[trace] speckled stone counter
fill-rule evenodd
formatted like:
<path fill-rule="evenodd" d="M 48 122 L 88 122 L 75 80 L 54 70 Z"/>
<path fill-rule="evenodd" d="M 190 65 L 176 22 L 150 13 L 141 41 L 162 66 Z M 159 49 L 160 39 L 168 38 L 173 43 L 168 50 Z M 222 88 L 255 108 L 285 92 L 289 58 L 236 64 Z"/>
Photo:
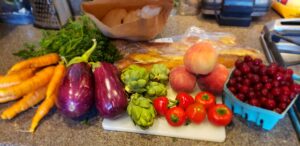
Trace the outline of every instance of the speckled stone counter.
<path fill-rule="evenodd" d="M 23 131 L 28 129 L 32 117 L 36 108 L 33 108 L 9 121 L 0 120 L 0 145 L 4 144 L 11 145 L 50 145 L 48 146 L 65 145 L 71 146 L 80 145 L 125 145 L 148 146 L 160 145 L 167 146 L 188 146 L 203 145 L 208 146 L 215 145 L 238 146 L 254 146 L 258 145 L 263 146 L 280 146 L 284 145 L 293 146 L 299 146 L 300 144 L 291 122 L 288 116 L 281 120 L 273 130 L 268 132 L 260 129 L 252 125 L 247 125 L 245 121 L 237 117 L 234 118 L 232 124 L 226 128 L 226 133 L 227 137 L 224 143 L 220 143 L 167 137 L 159 136 L 135 134 L 135 133 L 118 132 L 106 131 L 102 129 L 101 124 L 102 118 L 96 117 L 87 124 L 83 124 L 77 121 L 72 121 L 62 117 L 58 112 L 52 111 L 40 124 L 34 135 Z M 275 13 L 271 11 L 264 17 L 255 20 L 250 27 L 245 28 L 239 27 L 227 27 L 217 25 L 214 19 L 205 19 L 192 16 L 171 16 L 165 29 L 158 37 L 164 37 L 181 34 L 190 26 L 194 25 L 202 28 L 207 31 L 229 32 L 237 36 L 238 42 L 242 45 L 254 48 L 261 49 L 259 38 L 260 33 L 264 23 L 274 19 L 279 18 Z M 6 24 L 0 24 L 0 74 L 4 74 L 7 69 L 20 59 L 11 54 L 21 48 L 24 42 L 31 42 L 39 40 L 41 34 L 40 30 L 30 25 L 20 26 L 10 26 Z M 0 104 L 0 112 L 11 104 Z"/>

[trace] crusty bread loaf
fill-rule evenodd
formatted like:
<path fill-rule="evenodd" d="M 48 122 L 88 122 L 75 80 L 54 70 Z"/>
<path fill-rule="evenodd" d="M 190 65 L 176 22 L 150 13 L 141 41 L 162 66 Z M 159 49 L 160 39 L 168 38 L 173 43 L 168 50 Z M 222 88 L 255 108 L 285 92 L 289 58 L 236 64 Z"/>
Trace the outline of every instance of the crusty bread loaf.
<path fill-rule="evenodd" d="M 127 15 L 127 10 L 125 9 L 113 9 L 109 11 L 101 20 L 104 24 L 110 27 L 115 27 L 113 26 L 121 25 L 123 23 L 124 19 Z"/>
<path fill-rule="evenodd" d="M 137 10 L 132 10 L 128 12 L 127 16 L 124 18 L 124 22 L 122 23 L 127 23 L 131 22 L 136 21 L 139 19 L 140 19 L 140 15 L 141 11 L 140 9 L 135 9 Z"/>

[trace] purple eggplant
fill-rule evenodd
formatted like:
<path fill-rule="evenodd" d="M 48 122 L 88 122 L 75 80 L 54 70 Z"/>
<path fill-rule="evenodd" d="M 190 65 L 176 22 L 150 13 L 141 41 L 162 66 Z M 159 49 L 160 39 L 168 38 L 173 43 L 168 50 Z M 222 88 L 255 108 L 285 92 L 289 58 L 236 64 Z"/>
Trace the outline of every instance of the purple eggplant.
<path fill-rule="evenodd" d="M 56 105 L 60 112 L 64 115 L 71 118 L 77 118 L 83 115 L 88 112 L 91 107 L 92 107 L 94 99 L 94 92 L 93 94 L 94 89 L 93 76 L 92 74 L 90 65 L 86 63 L 82 62 L 83 63 L 77 63 L 70 66 L 67 70 L 67 72 L 64 78 L 61 86 L 59 90 L 59 94 L 57 99 L 56 101 Z"/>
<path fill-rule="evenodd" d="M 101 117 L 113 119 L 116 118 L 124 112 L 126 111 L 126 108 L 128 104 L 126 92 L 125 91 L 123 85 L 120 80 L 117 72 L 117 68 L 113 65 L 109 63 L 104 62 L 100 63 L 96 63 L 94 67 L 95 90 L 96 103 L 96 107 Z"/>

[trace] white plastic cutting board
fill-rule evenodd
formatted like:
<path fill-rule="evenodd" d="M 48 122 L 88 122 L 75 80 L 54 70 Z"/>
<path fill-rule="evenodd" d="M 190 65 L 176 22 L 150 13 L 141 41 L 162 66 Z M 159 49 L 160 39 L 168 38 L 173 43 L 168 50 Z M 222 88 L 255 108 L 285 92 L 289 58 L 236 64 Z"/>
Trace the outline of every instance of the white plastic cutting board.
<path fill-rule="evenodd" d="M 104 119 L 102 123 L 102 127 L 106 130 L 119 131 L 139 133 L 146 134 L 165 136 L 175 137 L 182 138 L 200 140 L 204 140 L 208 141 L 221 142 L 225 141 L 226 136 L 225 131 L 225 127 L 223 126 L 219 127 L 212 125 L 206 118 L 201 124 L 197 125 L 192 123 L 186 126 L 177 127 L 173 127 L 168 124 L 164 117 L 160 117 L 155 119 L 153 126 L 145 130 L 143 130 L 139 127 L 134 125 L 130 118 L 127 114 L 124 114 L 123 116 L 119 118 L 114 120 Z M 168 98 L 173 98 L 173 100 L 176 96 L 176 92 L 174 92 L 168 85 Z M 216 102 L 220 103 L 221 101 L 220 97 L 218 97 Z M 197 90 L 192 94 L 194 98 L 194 95 L 200 90 Z"/>

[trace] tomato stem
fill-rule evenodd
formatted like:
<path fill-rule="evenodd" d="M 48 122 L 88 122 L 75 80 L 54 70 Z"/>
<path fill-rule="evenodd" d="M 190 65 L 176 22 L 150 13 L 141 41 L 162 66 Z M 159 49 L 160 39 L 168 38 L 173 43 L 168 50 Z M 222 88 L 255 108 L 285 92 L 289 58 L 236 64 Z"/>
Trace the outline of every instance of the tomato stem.
<path fill-rule="evenodd" d="M 223 108 L 219 108 L 215 111 L 220 115 L 226 115 L 227 114 L 227 110 Z"/>
<path fill-rule="evenodd" d="M 208 99 L 209 101 L 209 95 L 208 94 L 204 94 L 202 97 L 202 99 L 207 101 Z"/>
<path fill-rule="evenodd" d="M 171 115 L 171 121 L 175 123 L 177 123 L 179 120 L 180 119 L 176 116 L 178 115 L 172 114 Z"/>

